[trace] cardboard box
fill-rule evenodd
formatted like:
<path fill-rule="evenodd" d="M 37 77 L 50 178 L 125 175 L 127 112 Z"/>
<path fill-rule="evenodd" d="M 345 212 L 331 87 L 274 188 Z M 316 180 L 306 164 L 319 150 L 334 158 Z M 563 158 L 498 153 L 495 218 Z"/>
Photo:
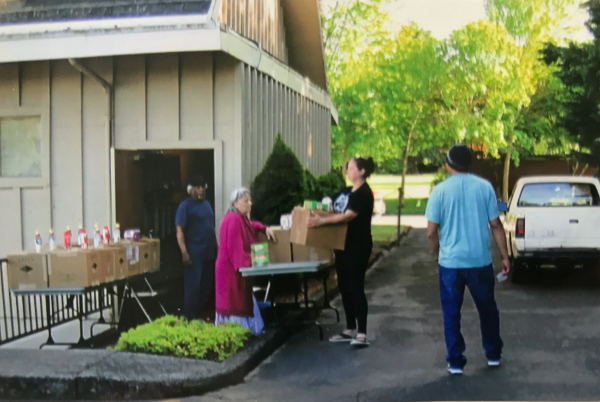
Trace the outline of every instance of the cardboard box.
<path fill-rule="evenodd" d="M 305 208 L 295 207 L 293 215 L 293 220 L 290 238 L 291 243 L 302 245 L 339 250 L 344 250 L 347 228 L 347 224 L 326 225 L 316 228 L 307 228 L 307 222 L 311 212 L 324 216 L 329 216 L 333 214 L 323 211 L 312 211 Z"/>
<path fill-rule="evenodd" d="M 53 288 L 63 288 L 96 286 L 105 281 L 106 277 L 106 265 L 103 265 L 102 252 L 95 250 L 82 250 L 67 250 L 54 252 L 48 255 L 49 263 L 48 268 L 49 286 Z M 106 261 L 106 256 L 103 260 Z"/>
<path fill-rule="evenodd" d="M 148 242 L 136 242 L 135 244 L 139 249 L 139 273 L 145 273 L 150 272 L 151 267 L 154 263 L 153 258 L 151 254 L 151 244 Z"/>
<path fill-rule="evenodd" d="M 332 261 L 334 257 L 334 251 L 331 249 L 309 246 L 304 246 L 296 244 L 292 244 L 292 257 L 294 262 L 309 261 Z"/>
<path fill-rule="evenodd" d="M 276 243 L 269 242 L 269 259 L 271 263 L 287 263 L 292 262 L 292 249 L 290 241 L 290 230 L 284 230 L 280 227 L 271 227 L 277 240 Z M 266 235 L 264 233 L 260 233 L 257 240 L 261 243 L 268 242 Z"/>
<path fill-rule="evenodd" d="M 104 247 L 89 249 L 95 251 L 101 254 L 99 259 L 102 269 L 104 272 L 104 278 L 103 282 L 111 282 L 116 279 L 115 264 L 115 260 L 114 255 L 116 248 L 105 246 Z"/>
<path fill-rule="evenodd" d="M 152 272 L 160 270 L 160 239 L 155 239 L 144 238 L 139 242 L 148 243 L 149 245 L 149 255 L 150 255 L 148 264 L 147 268 L 147 272 Z"/>
<path fill-rule="evenodd" d="M 7 266 L 8 284 L 9 289 L 30 290 L 44 288 L 48 288 L 48 265 L 46 253 L 24 252 L 19 254 L 7 255 L 8 262 Z"/>
<path fill-rule="evenodd" d="M 125 247 L 121 245 L 114 245 L 114 244 L 110 246 L 111 251 L 112 250 L 114 266 L 114 280 L 120 280 L 125 279 L 128 275 L 129 265 L 127 259 L 127 251 Z"/>
<path fill-rule="evenodd" d="M 123 242 L 119 244 L 124 247 L 125 251 L 125 258 L 127 262 L 127 268 L 126 277 L 138 275 L 142 273 L 142 265 L 140 262 L 140 249 L 139 244 Z"/>

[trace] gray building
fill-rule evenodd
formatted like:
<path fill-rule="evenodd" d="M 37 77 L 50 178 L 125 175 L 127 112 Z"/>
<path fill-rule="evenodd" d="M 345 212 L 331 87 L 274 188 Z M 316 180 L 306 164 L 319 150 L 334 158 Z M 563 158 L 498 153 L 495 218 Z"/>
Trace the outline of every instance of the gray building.
<path fill-rule="evenodd" d="M 186 194 L 182 190 L 188 177 L 200 171 L 209 179 L 209 198 L 214 206 L 218 225 L 224 213 L 229 192 L 238 185 L 249 185 L 264 164 L 278 132 L 310 171 L 321 175 L 330 169 L 331 125 L 338 119 L 328 93 L 317 0 L 85 0 L 0 0 L 0 256 L 34 246 L 34 233 L 38 229 L 46 240 L 48 228 L 54 228 L 58 238 L 68 225 L 75 231 L 81 223 L 90 232 L 96 224 L 155 229 L 155 235 L 168 235 L 172 229 L 173 209 Z"/>

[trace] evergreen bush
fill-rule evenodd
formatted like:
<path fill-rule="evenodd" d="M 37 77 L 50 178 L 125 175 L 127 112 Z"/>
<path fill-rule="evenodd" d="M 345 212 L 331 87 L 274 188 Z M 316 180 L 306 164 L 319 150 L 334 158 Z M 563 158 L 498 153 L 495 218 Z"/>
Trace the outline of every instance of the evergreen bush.
<path fill-rule="evenodd" d="M 253 201 L 252 218 L 268 225 L 278 225 L 282 214 L 289 213 L 295 206 L 303 203 L 304 197 L 304 186 L 305 174 L 302 165 L 292 150 L 285 143 L 278 134 L 272 152 L 260 173 L 256 177 L 251 188 Z"/>
<path fill-rule="evenodd" d="M 210 323 L 198 321 L 190 321 L 173 316 L 165 316 L 150 323 L 139 326 L 122 334 L 114 350 L 118 351 L 142 353 L 191 358 L 215 361 L 222 361 L 236 353 L 253 336 L 252 332 L 235 323 L 225 323 L 216 327 Z"/>
<path fill-rule="evenodd" d="M 341 171 L 334 169 L 328 173 L 320 176 L 317 179 L 321 194 L 321 198 L 327 196 L 333 199 L 343 188 L 347 186 Z"/>

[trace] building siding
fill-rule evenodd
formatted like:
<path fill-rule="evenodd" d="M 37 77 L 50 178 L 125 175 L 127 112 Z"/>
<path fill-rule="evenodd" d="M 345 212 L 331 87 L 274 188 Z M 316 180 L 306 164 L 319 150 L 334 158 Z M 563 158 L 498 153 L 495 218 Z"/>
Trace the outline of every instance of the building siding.
<path fill-rule="evenodd" d="M 243 131 L 242 135 L 243 181 L 244 186 L 250 186 L 255 176 L 259 173 L 271 152 L 277 134 L 281 134 L 284 141 L 293 150 L 303 166 L 316 175 L 326 173 L 330 170 L 331 158 L 330 117 L 330 112 L 324 107 L 282 85 L 266 75 L 247 65 L 242 64 L 243 90 Z"/>
<path fill-rule="evenodd" d="M 81 62 L 114 86 L 114 148 L 119 150 L 170 149 L 213 149 L 215 154 L 215 209 L 218 225 L 226 209 L 230 192 L 237 186 L 250 184 L 262 167 L 271 151 L 277 133 L 281 133 L 285 141 L 294 151 L 304 166 L 316 174 L 328 172 L 330 164 L 330 113 L 326 108 L 311 101 L 266 75 L 223 53 L 189 53 L 163 56 L 124 56 L 88 59 Z M 41 117 L 42 137 L 42 177 L 33 179 L 0 179 L 0 258 L 10 253 L 34 247 L 34 232 L 38 229 L 46 240 L 48 229 L 52 227 L 59 237 L 68 225 L 75 231 L 81 223 L 90 232 L 96 224 L 103 225 L 116 218 L 111 216 L 110 146 L 108 111 L 108 95 L 101 85 L 80 73 L 65 60 L 0 64 L 0 117 L 36 115 Z"/>

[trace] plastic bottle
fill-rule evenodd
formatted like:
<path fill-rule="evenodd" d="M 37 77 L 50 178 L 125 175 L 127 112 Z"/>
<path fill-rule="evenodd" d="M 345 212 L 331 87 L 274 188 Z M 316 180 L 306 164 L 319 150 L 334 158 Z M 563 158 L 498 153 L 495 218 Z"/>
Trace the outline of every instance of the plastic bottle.
<path fill-rule="evenodd" d="M 42 245 L 43 243 L 42 238 L 39 232 L 39 231 L 36 230 L 35 235 L 35 243 L 36 251 L 37 253 L 41 253 Z"/>
<path fill-rule="evenodd" d="M 52 229 L 50 229 L 49 232 L 49 237 L 48 242 L 50 251 L 52 251 L 56 250 L 56 243 L 54 233 Z"/>
<path fill-rule="evenodd" d="M 100 248 L 102 245 L 102 238 L 98 224 L 96 224 L 95 227 L 94 237 L 93 240 L 94 248 Z"/>
<path fill-rule="evenodd" d="M 65 248 L 67 249 L 71 249 L 71 230 L 69 226 L 67 226 L 66 230 L 64 233 L 63 239 Z"/>
<path fill-rule="evenodd" d="M 102 233 L 102 241 L 103 245 L 108 245 L 110 240 L 110 232 L 108 226 L 105 225 L 103 228 Z"/>
<path fill-rule="evenodd" d="M 78 242 L 79 246 L 83 249 L 87 249 L 88 247 L 88 242 L 87 233 L 85 229 L 84 230 L 83 225 L 80 225 L 79 231 L 78 234 Z"/>
<path fill-rule="evenodd" d="M 121 239 L 120 223 L 116 223 L 113 232 L 113 242 L 115 243 L 119 243 Z"/>

